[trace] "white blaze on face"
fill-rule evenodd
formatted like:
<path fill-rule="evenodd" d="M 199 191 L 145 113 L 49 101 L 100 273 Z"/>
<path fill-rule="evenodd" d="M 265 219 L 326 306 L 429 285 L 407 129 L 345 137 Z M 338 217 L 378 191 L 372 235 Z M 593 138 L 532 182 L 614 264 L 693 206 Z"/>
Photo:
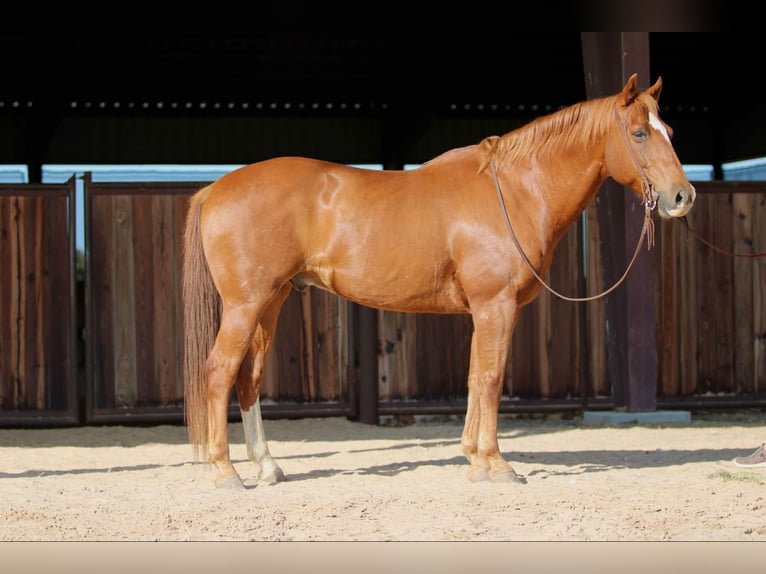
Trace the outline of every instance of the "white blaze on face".
<path fill-rule="evenodd" d="M 656 115 L 653 113 L 649 113 L 649 122 L 651 126 L 662 134 L 668 142 L 670 142 L 670 138 L 666 128 Z"/>

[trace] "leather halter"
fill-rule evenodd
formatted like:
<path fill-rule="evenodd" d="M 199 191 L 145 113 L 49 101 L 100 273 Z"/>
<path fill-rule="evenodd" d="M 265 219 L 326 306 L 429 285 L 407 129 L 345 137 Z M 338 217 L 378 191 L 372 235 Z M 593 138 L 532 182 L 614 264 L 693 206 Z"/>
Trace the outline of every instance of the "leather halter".
<path fill-rule="evenodd" d="M 568 301 L 577 302 L 591 301 L 605 296 L 614 290 L 625 280 L 637 257 L 644 238 L 648 238 L 647 248 L 649 251 L 654 243 L 654 223 L 651 217 L 651 212 L 657 207 L 657 199 L 653 198 L 653 186 L 636 156 L 632 148 L 626 131 L 619 115 L 616 103 L 614 109 L 617 123 L 630 156 L 642 179 L 645 212 L 643 226 L 633 255 L 623 275 L 608 289 L 598 294 L 587 297 L 569 297 L 558 292 L 548 285 L 537 272 L 521 246 L 511 224 L 504 200 L 495 165 L 494 157 L 491 157 L 489 162 L 498 198 L 507 228 L 516 247 L 533 276 L 549 291 L 560 298 Z"/>
<path fill-rule="evenodd" d="M 643 167 L 638 160 L 632 147 L 628 136 L 627 129 L 624 125 L 620 117 L 617 104 L 615 104 L 614 109 L 616 122 L 620 129 L 621 134 L 632 161 L 641 176 L 644 201 L 644 205 L 650 210 L 656 209 L 657 201 L 653 196 L 654 188 Z M 628 109 L 634 104 L 631 102 L 626 109 L 626 116 Z"/>

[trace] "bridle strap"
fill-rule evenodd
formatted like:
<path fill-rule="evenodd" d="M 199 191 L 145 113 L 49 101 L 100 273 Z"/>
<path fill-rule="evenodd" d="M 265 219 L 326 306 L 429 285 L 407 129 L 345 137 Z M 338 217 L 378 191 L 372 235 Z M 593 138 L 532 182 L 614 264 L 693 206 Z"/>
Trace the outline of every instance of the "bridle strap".
<path fill-rule="evenodd" d="M 657 201 L 652 195 L 653 185 L 650 181 L 643 167 L 638 160 L 629 139 L 627 129 L 624 125 L 620 117 L 617 104 L 615 102 L 614 109 L 616 122 L 632 161 L 635 167 L 641 176 L 644 201 L 644 205 L 652 210 L 656 207 Z M 628 104 L 628 109 L 633 104 Z"/>
<path fill-rule="evenodd" d="M 626 129 L 620 129 L 632 160 L 638 169 L 642 179 L 643 187 L 645 212 L 642 230 L 632 257 L 625 271 L 616 283 L 606 290 L 598 294 L 587 297 L 571 297 L 561 294 L 548 285 L 535 269 L 522 247 L 513 229 L 505 203 L 495 165 L 494 157 L 491 157 L 489 163 L 494 182 L 495 188 L 507 228 L 516 247 L 525 263 L 535 278 L 551 293 L 564 300 L 574 302 L 583 302 L 595 300 L 604 297 L 613 291 L 625 280 L 637 257 L 644 238 L 648 238 L 647 248 L 649 251 L 654 244 L 654 223 L 650 214 L 657 204 L 657 200 L 652 197 L 652 191 L 653 187 L 643 168 L 638 161 L 628 139 Z M 615 115 L 619 127 L 624 128 L 616 106 L 615 104 Z"/>

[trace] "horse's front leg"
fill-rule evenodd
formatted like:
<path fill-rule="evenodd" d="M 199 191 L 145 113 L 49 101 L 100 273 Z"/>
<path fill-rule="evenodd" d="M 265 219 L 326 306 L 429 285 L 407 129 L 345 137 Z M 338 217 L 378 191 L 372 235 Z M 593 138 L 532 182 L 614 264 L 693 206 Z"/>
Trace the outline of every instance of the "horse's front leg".
<path fill-rule="evenodd" d="M 480 420 L 479 391 L 477 381 L 477 374 L 478 370 L 477 361 L 478 354 L 476 350 L 476 336 L 474 332 L 471 342 L 470 358 L 468 378 L 468 394 L 467 409 L 461 443 L 463 452 L 470 464 L 469 479 L 475 482 L 489 480 L 488 465 L 478 456 L 478 437 Z"/>
<path fill-rule="evenodd" d="M 474 331 L 471 347 L 470 367 L 468 381 L 468 406 L 462 440 L 463 451 L 470 463 L 469 479 L 473 481 L 514 482 L 524 482 L 501 455 L 497 438 L 497 425 L 500 400 L 502 395 L 505 367 L 512 333 L 518 317 L 518 310 L 515 303 L 495 304 L 473 308 Z"/>

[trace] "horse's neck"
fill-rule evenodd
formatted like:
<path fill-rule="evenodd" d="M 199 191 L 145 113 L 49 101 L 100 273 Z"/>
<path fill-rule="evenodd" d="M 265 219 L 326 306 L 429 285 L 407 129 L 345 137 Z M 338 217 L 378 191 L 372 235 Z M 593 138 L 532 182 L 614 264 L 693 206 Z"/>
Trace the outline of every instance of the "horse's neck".
<path fill-rule="evenodd" d="M 560 235 L 576 220 L 593 199 L 606 178 L 603 168 L 603 157 L 588 155 L 573 149 L 572 153 L 554 154 L 538 157 L 539 165 L 539 182 L 530 192 L 538 195 L 549 215 L 545 223 L 549 228 L 547 232 Z M 529 184 L 530 188 L 535 185 L 534 181 Z"/>

